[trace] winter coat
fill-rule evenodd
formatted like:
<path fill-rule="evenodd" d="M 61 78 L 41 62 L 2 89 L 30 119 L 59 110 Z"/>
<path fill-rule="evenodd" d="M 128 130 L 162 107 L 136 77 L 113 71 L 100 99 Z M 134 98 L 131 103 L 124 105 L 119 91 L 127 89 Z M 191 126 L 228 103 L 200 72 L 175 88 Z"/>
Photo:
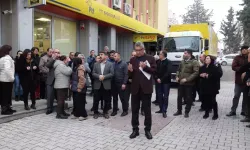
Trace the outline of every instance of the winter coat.
<path fill-rule="evenodd" d="M 198 76 L 199 72 L 199 68 L 200 66 L 198 61 L 193 59 L 191 59 L 186 61 L 184 60 L 182 61 L 180 65 L 176 74 L 176 77 L 178 77 L 180 82 L 184 77 L 187 81 L 184 83 L 180 83 L 183 85 L 194 85 L 196 81 L 196 79 Z"/>
<path fill-rule="evenodd" d="M 218 82 L 220 79 L 221 75 L 218 68 L 213 64 L 210 64 L 208 67 L 205 65 L 201 67 L 199 72 L 200 82 L 200 93 L 204 95 L 211 94 L 218 94 L 219 90 L 218 86 Z M 200 73 L 201 74 L 203 73 L 207 73 L 208 75 L 208 77 L 206 78 L 200 77 Z"/>
<path fill-rule="evenodd" d="M 0 59 L 0 82 L 12 82 L 14 81 L 14 77 L 15 69 L 14 60 L 8 55 L 5 56 L 1 58 Z"/>
<path fill-rule="evenodd" d="M 156 61 L 157 65 L 157 67 L 155 77 L 156 81 L 158 79 L 160 79 L 162 84 L 167 84 L 171 83 L 171 68 L 172 66 L 171 61 L 166 58 L 166 59 L 161 61 L 161 60 Z"/>
<path fill-rule="evenodd" d="M 247 56 L 241 55 L 239 55 L 235 57 L 232 64 L 232 70 L 235 71 L 235 83 L 240 85 L 244 85 L 243 84 L 241 77 L 242 73 L 245 73 L 240 70 L 242 70 L 241 68 L 248 63 L 248 59 Z"/>
<path fill-rule="evenodd" d="M 73 71 L 71 77 L 71 90 L 74 92 L 79 92 L 80 90 L 80 93 L 86 93 L 87 88 L 86 83 L 85 73 L 85 69 L 83 65 L 81 65 Z"/>
<path fill-rule="evenodd" d="M 55 76 L 55 80 L 54 87 L 56 89 L 60 89 L 69 88 L 70 78 L 70 77 L 72 73 L 72 69 L 68 66 L 62 61 L 58 60 L 56 60 L 53 67 L 54 67 L 55 71 L 54 72 Z"/>

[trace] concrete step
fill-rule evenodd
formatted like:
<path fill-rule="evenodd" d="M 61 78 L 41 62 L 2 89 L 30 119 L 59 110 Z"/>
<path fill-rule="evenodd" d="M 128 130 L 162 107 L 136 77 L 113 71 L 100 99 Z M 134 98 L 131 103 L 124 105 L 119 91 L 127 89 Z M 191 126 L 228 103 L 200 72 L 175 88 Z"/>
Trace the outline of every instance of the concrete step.
<path fill-rule="evenodd" d="M 37 100 L 36 103 L 36 108 L 38 109 L 34 110 L 32 109 L 28 111 L 26 110 L 24 110 L 24 105 L 22 101 L 17 102 L 15 101 L 12 102 L 12 108 L 17 111 L 17 112 L 12 115 L 0 115 L 0 124 L 8 122 L 15 120 L 21 119 L 25 117 L 27 117 L 44 113 L 46 113 L 47 109 L 47 101 L 45 100 Z M 73 104 L 73 101 L 66 101 L 66 109 L 71 108 Z M 56 107 L 56 103 L 54 103 L 54 107 Z M 31 103 L 30 101 L 29 103 Z M 55 111 L 55 108 L 54 109 Z"/>

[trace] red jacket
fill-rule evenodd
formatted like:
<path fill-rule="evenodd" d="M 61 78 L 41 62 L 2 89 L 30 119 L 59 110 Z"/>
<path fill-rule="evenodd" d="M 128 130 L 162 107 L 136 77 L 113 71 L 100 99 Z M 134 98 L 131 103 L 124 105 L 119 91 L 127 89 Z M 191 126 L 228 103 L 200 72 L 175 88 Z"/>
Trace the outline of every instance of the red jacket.
<path fill-rule="evenodd" d="M 133 68 L 133 72 L 129 72 L 129 75 L 132 79 L 131 87 L 131 91 L 132 95 L 138 94 L 139 88 L 141 88 L 143 93 L 146 94 L 152 94 L 153 92 L 153 77 L 156 70 L 156 63 L 154 57 L 153 57 L 149 55 L 145 54 L 145 55 L 139 58 L 138 57 L 134 57 L 130 59 L 130 64 L 132 64 Z M 145 62 L 147 59 L 148 63 L 149 61 L 150 67 L 145 67 L 143 70 L 148 73 L 151 74 L 151 77 L 149 81 L 144 75 L 139 69 L 139 62 L 141 61 Z"/>
<path fill-rule="evenodd" d="M 235 83 L 238 84 L 243 85 L 243 83 L 241 77 L 241 76 L 243 72 L 240 71 L 243 66 L 248 63 L 248 59 L 246 54 L 246 56 L 242 55 L 239 55 L 235 57 L 232 64 L 232 70 L 235 71 Z"/>

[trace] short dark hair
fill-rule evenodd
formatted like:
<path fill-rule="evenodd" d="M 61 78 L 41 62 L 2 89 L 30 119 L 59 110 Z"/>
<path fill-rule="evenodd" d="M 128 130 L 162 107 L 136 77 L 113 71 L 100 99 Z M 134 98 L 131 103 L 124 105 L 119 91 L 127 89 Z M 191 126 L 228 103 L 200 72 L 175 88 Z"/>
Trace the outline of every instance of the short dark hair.
<path fill-rule="evenodd" d="M 64 55 L 63 55 L 59 57 L 59 60 L 64 61 L 67 57 Z"/>
<path fill-rule="evenodd" d="M 191 57 L 193 54 L 192 50 L 188 50 L 187 48 L 184 52 L 186 51 L 189 55 L 190 54 Z"/>
<path fill-rule="evenodd" d="M 101 51 L 100 50 L 99 55 L 102 54 L 107 55 L 105 56 L 109 55 L 104 51 Z"/>
<path fill-rule="evenodd" d="M 91 50 L 90 53 L 93 51 L 94 51 L 96 50 Z"/>
<path fill-rule="evenodd" d="M 49 52 L 50 49 L 53 49 L 51 48 L 47 48 L 47 52 Z"/>
<path fill-rule="evenodd" d="M 31 50 L 31 52 L 33 52 L 37 49 L 39 53 L 39 48 L 37 47 L 32 47 Z"/>
<path fill-rule="evenodd" d="M 250 47 L 245 45 L 241 47 L 241 51 L 244 49 L 248 49 Z"/>
<path fill-rule="evenodd" d="M 167 58 L 167 51 L 163 50 L 161 50 L 161 51 L 165 58 L 166 56 Z"/>
<path fill-rule="evenodd" d="M 10 52 L 12 49 L 13 48 L 9 45 L 3 45 L 0 49 L 0 58 L 10 54 Z"/>
<path fill-rule="evenodd" d="M 18 50 L 16 54 L 18 55 L 19 52 L 23 52 L 20 50 Z"/>
<path fill-rule="evenodd" d="M 70 55 L 75 52 L 70 52 L 69 55 Z"/>
<path fill-rule="evenodd" d="M 26 49 L 22 52 L 24 53 L 22 54 L 24 58 L 27 58 L 28 53 L 31 53 L 31 50 L 30 49 Z"/>
<path fill-rule="evenodd" d="M 82 54 L 80 52 L 76 52 L 74 56 L 77 57 L 78 57 L 79 54 Z"/>

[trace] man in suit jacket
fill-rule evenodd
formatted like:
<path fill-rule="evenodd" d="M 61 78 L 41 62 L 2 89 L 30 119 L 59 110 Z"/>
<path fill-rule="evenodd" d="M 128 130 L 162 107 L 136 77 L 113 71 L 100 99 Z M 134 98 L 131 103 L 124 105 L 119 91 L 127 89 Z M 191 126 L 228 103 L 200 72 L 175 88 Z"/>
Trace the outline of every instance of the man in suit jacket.
<path fill-rule="evenodd" d="M 154 57 L 153 57 L 144 53 L 144 44 L 141 42 L 137 42 L 135 45 L 136 57 L 134 57 L 130 59 L 130 63 L 128 67 L 129 73 L 132 79 L 131 88 L 132 97 L 131 101 L 132 109 L 132 122 L 133 132 L 130 136 L 130 138 L 134 138 L 139 135 L 139 118 L 140 100 L 142 100 L 142 103 L 145 115 L 145 123 L 144 121 L 145 129 L 145 134 L 148 139 L 152 139 L 152 136 L 150 132 L 152 123 L 151 108 L 151 99 L 153 91 L 153 76 L 155 72 L 156 68 L 156 63 Z M 148 79 L 143 73 L 140 69 L 141 69 L 145 72 L 151 75 L 152 76 Z M 150 63 L 150 66 L 146 65 Z"/>
<path fill-rule="evenodd" d="M 49 72 L 47 74 L 46 86 L 47 94 L 47 111 L 46 113 L 47 115 L 52 113 L 53 111 L 53 105 L 55 96 L 54 89 L 54 82 L 55 78 L 54 71 L 55 70 L 53 66 L 55 61 L 56 60 L 58 59 L 60 55 L 60 51 L 58 49 L 54 49 L 52 53 L 52 57 L 48 58 L 46 64 L 45 62 L 45 66 L 49 69 Z"/>
<path fill-rule="evenodd" d="M 107 119 L 109 118 L 108 111 L 109 108 L 107 107 L 111 104 L 108 103 L 111 103 L 111 82 L 113 75 L 114 77 L 114 72 L 113 63 L 107 61 L 107 57 L 108 57 L 107 53 L 103 51 L 99 53 L 101 62 L 96 62 L 94 66 L 92 74 L 94 79 L 94 102 L 93 106 L 94 114 L 94 118 L 97 119 L 98 117 L 98 105 L 101 98 L 103 98 L 105 102 L 103 113 L 104 113 L 104 117 Z"/>

